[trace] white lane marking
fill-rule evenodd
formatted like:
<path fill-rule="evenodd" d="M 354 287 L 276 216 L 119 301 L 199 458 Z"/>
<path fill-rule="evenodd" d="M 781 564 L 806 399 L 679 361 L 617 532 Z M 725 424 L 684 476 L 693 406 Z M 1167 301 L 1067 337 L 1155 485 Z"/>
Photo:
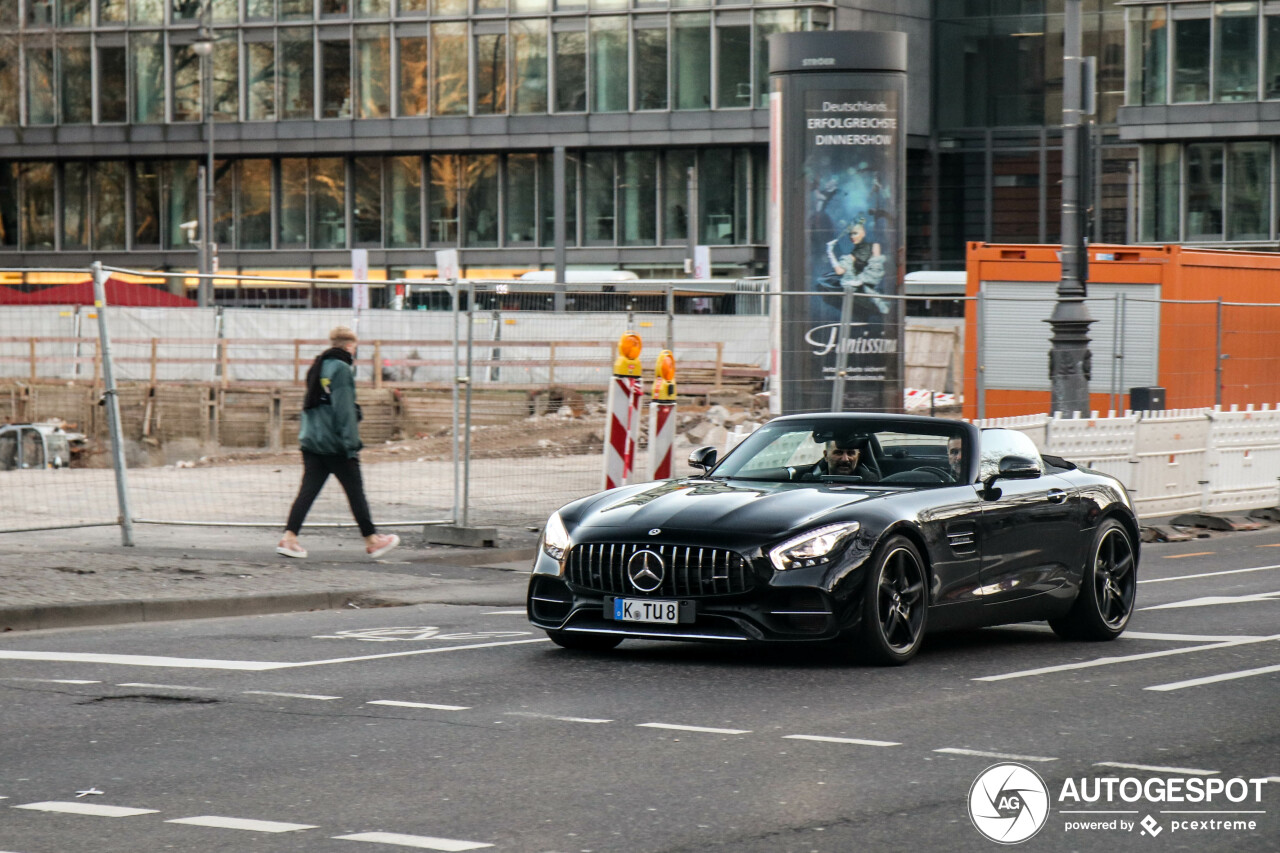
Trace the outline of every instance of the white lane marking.
<path fill-rule="evenodd" d="M 1234 640 L 1225 642 L 1123 656 L 1102 657 L 1087 661 L 1045 667 L 976 678 L 971 680 L 989 682 L 1096 667 L 1106 665 L 1151 659 L 1194 652 L 1226 648 L 1254 643 L 1272 641 L 1280 639 L 1280 634 L 1271 636 Z"/>
<path fill-rule="evenodd" d="M 509 615 L 527 616 L 527 610 L 522 609 L 520 610 L 493 611 L 480 614 L 482 615 L 488 616 Z"/>
<path fill-rule="evenodd" d="M 94 680 L 70 679 L 35 678 L 31 677 L 10 677 L 3 680 L 27 682 L 79 685 L 97 684 L 102 682 Z"/>
<path fill-rule="evenodd" d="M 364 656 L 320 660 L 295 663 L 273 665 L 273 668 L 292 668 L 364 661 L 427 654 L 432 654 L 473 649 L 478 649 L 534 643 L 550 642 L 550 638 L 536 638 L 519 640 L 494 642 L 457 646 L 413 650 Z"/>
<path fill-rule="evenodd" d="M 568 716 L 562 716 L 529 712 L 504 712 L 510 716 L 514 716 L 570 722 L 596 724 L 612 723 L 613 719 L 591 718 L 587 718 Z"/>
<path fill-rule="evenodd" d="M 343 697 L 337 696 L 295 693 L 255 690 L 251 690 L 241 692 L 245 695 L 257 695 L 288 698 L 307 699 L 312 700 L 327 701 L 340 699 Z"/>
<path fill-rule="evenodd" d="M 170 685 L 151 683 L 120 683 L 115 686 L 120 687 L 128 687 L 188 691 L 210 691 L 214 688 L 178 685 Z"/>
<path fill-rule="evenodd" d="M 901 745 L 901 743 L 875 740 L 796 734 L 784 736 L 784 739 L 792 739 L 819 742 L 848 744 L 881 747 L 889 747 Z"/>
<path fill-rule="evenodd" d="M 1160 766 L 1154 766 L 1138 764 L 1117 762 L 1097 762 L 1092 766 L 1101 767 L 1111 767 L 1121 769 L 1129 769 L 1171 774 L 1205 776 L 1216 775 L 1221 771 Z"/>
<path fill-rule="evenodd" d="M 195 816 L 164 821 L 169 823 L 269 833 L 280 833 L 318 828 L 316 826 L 300 824 L 216 816 Z"/>
<path fill-rule="evenodd" d="M 377 705 L 409 708 L 454 711 L 470 710 L 469 706 L 461 706 L 403 701 L 391 700 L 373 700 L 365 703 L 371 705 Z"/>
<path fill-rule="evenodd" d="M 1048 762 L 1059 760 L 1055 757 L 1048 757 L 1021 755 L 958 748 L 940 748 L 932 751 L 939 753 L 983 757 L 1017 761 Z"/>
<path fill-rule="evenodd" d="M 83 815 L 109 817 L 124 817 L 158 813 L 157 810 L 101 805 L 84 802 L 69 802 L 45 801 L 14 806 L 14 808 Z"/>
<path fill-rule="evenodd" d="M 335 840 L 348 840 L 397 845 L 407 847 L 444 851 L 464 851 L 492 847 L 492 844 L 460 840 L 382 832 L 367 832 L 341 836 L 334 836 Z"/>
<path fill-rule="evenodd" d="M 1138 580 L 1138 584 L 1144 584 L 1168 582 L 1219 576 L 1268 570 L 1280 569 L 1280 564 L 1223 571 L 1217 572 L 1210 572 L 1163 578 L 1157 578 Z"/>
<path fill-rule="evenodd" d="M 1146 687 L 1145 690 L 1166 692 L 1185 688 L 1244 678 L 1276 672 L 1280 672 L 1280 664 L 1252 669 L 1232 672 Z"/>
<path fill-rule="evenodd" d="M 287 667 L 294 664 L 276 662 L 197 659 L 136 655 L 86 653 L 41 652 L 0 650 L 0 659 L 57 662 L 110 664 L 157 667 L 170 667 L 196 669 L 219 669 L 249 671 L 264 671 Z"/>
<path fill-rule="evenodd" d="M 696 726 L 650 722 L 652 723 L 637 724 L 637 727 L 647 727 L 661 729 L 705 733 L 733 735 L 738 735 L 750 733 L 750 730 L 743 730 L 723 728 L 702 727 Z"/>
<path fill-rule="evenodd" d="M 1273 600 L 1280 595 L 1280 591 L 1251 594 L 1236 596 L 1207 596 L 1183 601 L 1145 607 L 1138 609 L 1143 611 L 1221 605 L 1259 602 Z"/>
<path fill-rule="evenodd" d="M 217 669 L 243 671 L 266 671 L 341 663 L 345 663 L 422 654 L 428 654 L 534 643 L 551 642 L 548 638 L 528 639 L 416 650 L 365 656 L 296 662 L 248 661 L 180 658 L 155 656 L 79 653 L 17 651 L 0 650 L 0 660 L 27 660 L 53 662 L 88 663 L 199 669 Z"/>
<path fill-rule="evenodd" d="M 1131 631 L 1126 631 L 1119 639 L 1126 639 L 1155 640 L 1181 642 L 1224 642 L 1236 640 L 1260 640 L 1260 636 L 1252 635 L 1205 635 Z"/>

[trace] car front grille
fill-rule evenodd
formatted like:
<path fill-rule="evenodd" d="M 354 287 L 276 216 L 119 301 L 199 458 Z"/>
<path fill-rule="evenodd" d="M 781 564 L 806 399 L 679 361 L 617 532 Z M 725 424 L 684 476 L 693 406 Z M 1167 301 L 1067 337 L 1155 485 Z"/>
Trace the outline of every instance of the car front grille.
<path fill-rule="evenodd" d="M 566 574 L 567 580 L 576 586 L 608 594 L 692 597 L 728 595 L 745 592 L 752 588 L 753 583 L 747 562 L 740 554 L 729 550 L 692 546 L 622 543 L 600 544 L 588 543 L 574 546 L 568 556 Z M 630 581 L 628 571 L 630 561 L 638 554 L 647 551 L 659 557 L 663 567 L 661 583 L 651 591 L 638 590 Z"/>

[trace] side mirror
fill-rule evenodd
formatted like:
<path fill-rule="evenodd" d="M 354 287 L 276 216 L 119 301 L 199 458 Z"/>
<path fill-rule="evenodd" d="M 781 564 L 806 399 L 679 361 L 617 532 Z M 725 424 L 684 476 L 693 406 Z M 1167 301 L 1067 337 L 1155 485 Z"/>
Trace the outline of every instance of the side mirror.
<path fill-rule="evenodd" d="M 717 461 L 718 453 L 715 447 L 709 446 L 704 446 L 696 449 L 691 452 L 688 458 L 688 464 L 692 467 L 700 469 L 704 472 L 708 472 L 716 465 Z"/>
<path fill-rule="evenodd" d="M 983 484 L 986 491 L 991 492 L 997 479 L 1008 479 L 1015 480 L 1036 479 L 1042 475 L 1042 469 L 1033 459 L 1011 455 L 1000 458 L 997 474 L 990 475 Z"/>

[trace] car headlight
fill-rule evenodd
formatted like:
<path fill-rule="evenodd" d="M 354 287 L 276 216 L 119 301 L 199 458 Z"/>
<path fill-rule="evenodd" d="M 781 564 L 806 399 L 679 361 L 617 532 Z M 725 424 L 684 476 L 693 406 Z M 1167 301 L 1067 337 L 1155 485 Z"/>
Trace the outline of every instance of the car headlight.
<path fill-rule="evenodd" d="M 857 521 L 824 526 L 804 533 L 787 540 L 771 550 L 769 556 L 774 566 L 780 571 L 815 566 L 827 562 L 832 554 L 851 536 L 860 530 L 860 525 Z"/>
<path fill-rule="evenodd" d="M 562 561 L 570 548 L 571 542 L 566 529 L 557 511 L 549 517 L 543 532 L 541 546 L 543 551 L 557 561 Z"/>

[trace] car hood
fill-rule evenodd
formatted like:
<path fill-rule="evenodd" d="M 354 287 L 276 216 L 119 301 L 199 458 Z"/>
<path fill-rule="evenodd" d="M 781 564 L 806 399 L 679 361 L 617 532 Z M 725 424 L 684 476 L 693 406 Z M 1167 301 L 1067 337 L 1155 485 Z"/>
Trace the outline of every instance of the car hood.
<path fill-rule="evenodd" d="M 847 515 L 840 511 L 884 494 L 878 490 L 835 484 L 801 484 L 738 480 L 712 480 L 691 478 L 625 487 L 596 495 L 579 504 L 566 520 L 575 531 L 575 539 L 598 529 L 602 537 L 619 538 L 619 528 L 633 529 L 642 535 L 655 528 L 668 531 L 732 532 L 744 538 L 767 540 Z"/>

